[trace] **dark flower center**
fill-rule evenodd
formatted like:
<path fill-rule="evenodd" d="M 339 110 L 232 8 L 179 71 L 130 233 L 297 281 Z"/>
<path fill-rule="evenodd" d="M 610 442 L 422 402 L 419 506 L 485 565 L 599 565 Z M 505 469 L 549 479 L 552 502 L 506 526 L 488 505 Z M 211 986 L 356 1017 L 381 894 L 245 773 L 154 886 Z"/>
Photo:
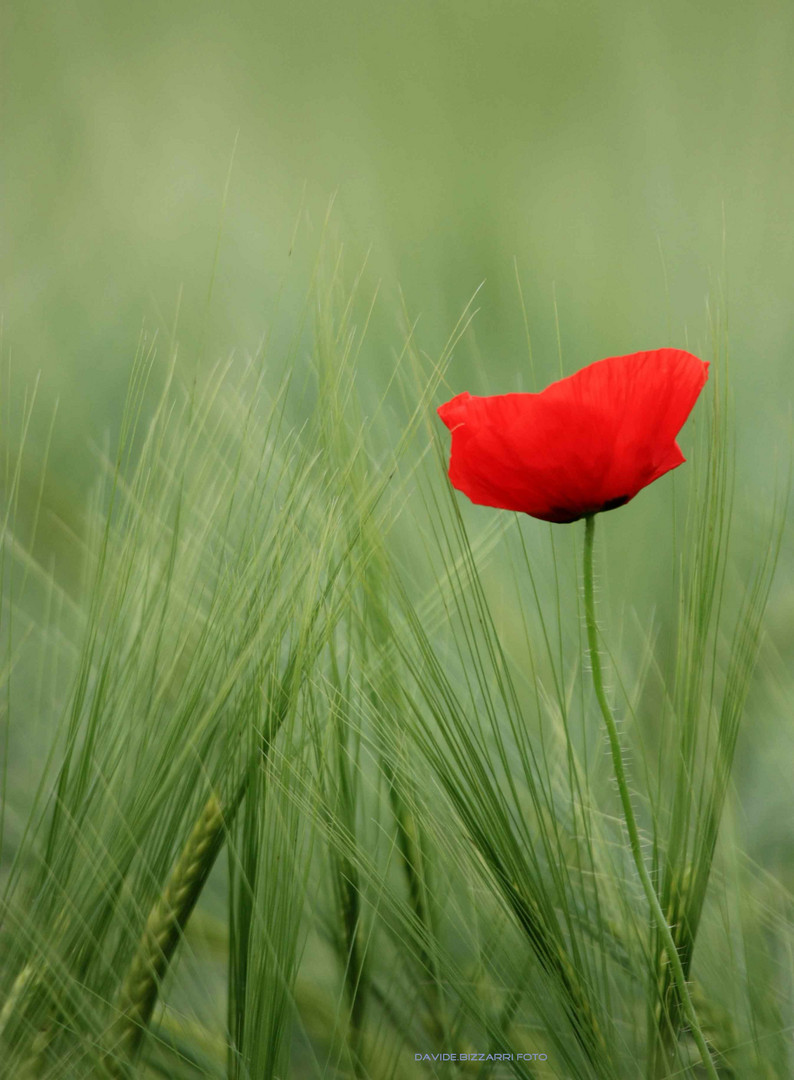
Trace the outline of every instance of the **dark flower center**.
<path fill-rule="evenodd" d="M 620 507 L 626 504 L 629 500 L 629 495 L 623 495 L 612 499 L 608 500 L 600 507 L 599 512 L 609 511 Z"/>
<path fill-rule="evenodd" d="M 569 507 L 551 507 L 551 512 L 555 515 L 553 519 L 548 519 L 561 523 L 572 523 L 588 515 L 612 510 L 620 507 L 626 504 L 630 500 L 630 495 L 624 495 L 608 500 L 601 505 L 592 509 L 579 509 L 573 510 Z"/>

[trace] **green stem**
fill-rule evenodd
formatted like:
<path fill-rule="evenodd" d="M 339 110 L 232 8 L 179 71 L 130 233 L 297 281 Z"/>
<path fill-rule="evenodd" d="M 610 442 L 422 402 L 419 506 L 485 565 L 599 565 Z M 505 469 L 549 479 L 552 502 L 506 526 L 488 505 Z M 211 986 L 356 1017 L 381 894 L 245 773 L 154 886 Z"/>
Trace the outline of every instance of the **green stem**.
<path fill-rule="evenodd" d="M 690 996 L 679 954 L 643 857 L 639 832 L 632 805 L 624 768 L 619 734 L 605 694 L 598 645 L 593 582 L 593 554 L 595 523 L 595 515 L 591 514 L 585 517 L 584 574 L 585 610 L 588 640 L 593 680 L 597 700 L 607 729 L 614 769 L 632 853 L 649 906 L 664 944 L 683 1011 L 700 1053 L 703 1065 L 710 1080 L 719 1080 Z"/>

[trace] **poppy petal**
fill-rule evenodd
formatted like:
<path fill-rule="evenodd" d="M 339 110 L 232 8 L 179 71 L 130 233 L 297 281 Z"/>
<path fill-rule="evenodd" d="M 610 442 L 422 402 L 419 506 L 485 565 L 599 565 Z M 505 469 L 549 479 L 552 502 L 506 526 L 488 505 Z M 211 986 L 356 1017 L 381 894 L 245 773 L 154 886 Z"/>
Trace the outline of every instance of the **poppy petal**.
<path fill-rule="evenodd" d="M 625 504 L 645 486 L 685 460 L 675 440 L 707 378 L 708 364 L 681 350 L 663 349 L 601 360 L 535 394 L 512 394 L 478 397 L 463 392 L 439 408 L 439 416 L 453 434 L 449 474 L 451 482 L 475 503 L 523 512 L 553 522 L 570 522 L 587 514 Z"/>

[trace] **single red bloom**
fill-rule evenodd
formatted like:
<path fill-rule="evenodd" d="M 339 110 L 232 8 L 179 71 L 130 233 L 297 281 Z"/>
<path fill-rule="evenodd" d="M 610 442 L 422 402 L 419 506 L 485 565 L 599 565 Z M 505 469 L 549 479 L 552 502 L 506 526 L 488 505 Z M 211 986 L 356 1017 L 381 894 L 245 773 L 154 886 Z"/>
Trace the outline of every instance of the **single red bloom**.
<path fill-rule="evenodd" d="M 554 523 L 569 523 L 596 512 L 614 509 L 630 501 L 640 490 L 686 460 L 675 440 L 707 379 L 709 365 L 688 352 L 667 348 L 600 360 L 552 384 L 539 393 L 512 393 L 482 398 L 463 392 L 438 408 L 439 416 L 452 433 L 449 479 L 476 504 L 517 511 Z"/>

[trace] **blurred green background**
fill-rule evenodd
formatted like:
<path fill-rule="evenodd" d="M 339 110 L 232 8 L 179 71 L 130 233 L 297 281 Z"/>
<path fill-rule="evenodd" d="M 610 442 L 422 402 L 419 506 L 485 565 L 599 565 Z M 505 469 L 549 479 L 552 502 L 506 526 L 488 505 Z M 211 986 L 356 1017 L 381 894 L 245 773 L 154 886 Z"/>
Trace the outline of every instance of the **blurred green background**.
<path fill-rule="evenodd" d="M 749 542 L 788 459 L 794 266 L 794 73 L 794 9 L 790 3 L 471 0 L 186 3 L 6 0 L 1 9 L 2 239 L 0 273 L 4 361 L 10 356 L 17 385 L 41 372 L 42 417 L 60 400 L 47 504 L 63 519 L 78 521 L 94 466 L 91 445 L 117 426 L 135 344 L 143 324 L 167 341 L 182 290 L 178 335 L 187 363 L 256 350 L 291 259 L 301 265 L 282 305 L 297 307 L 330 195 L 336 192 L 335 225 L 353 272 L 371 248 L 367 289 L 383 280 L 383 296 L 364 363 L 374 384 L 386 379 L 398 347 L 399 289 L 428 352 L 437 352 L 471 295 L 483 280 L 474 327 L 452 362 L 450 391 L 531 389 L 513 259 L 523 282 L 539 380 L 559 373 L 557 322 L 566 372 L 603 356 L 672 343 L 708 353 L 707 298 L 727 294 L 737 427 L 740 491 Z M 794 751 L 790 685 L 794 567 L 787 535 L 768 623 L 771 637 L 767 676 L 754 695 L 739 767 L 744 790 L 758 793 L 748 812 L 756 848 L 770 861 L 791 852 L 789 774 Z M 644 541 L 620 556 L 628 578 L 637 582 L 655 557 L 654 536 L 668 509 L 648 504 L 623 511 L 622 522 Z M 303 206 L 308 223 L 291 257 L 292 230 Z M 237 139 L 225 210 L 222 194 Z M 207 305 L 219 235 L 217 272 Z"/>

